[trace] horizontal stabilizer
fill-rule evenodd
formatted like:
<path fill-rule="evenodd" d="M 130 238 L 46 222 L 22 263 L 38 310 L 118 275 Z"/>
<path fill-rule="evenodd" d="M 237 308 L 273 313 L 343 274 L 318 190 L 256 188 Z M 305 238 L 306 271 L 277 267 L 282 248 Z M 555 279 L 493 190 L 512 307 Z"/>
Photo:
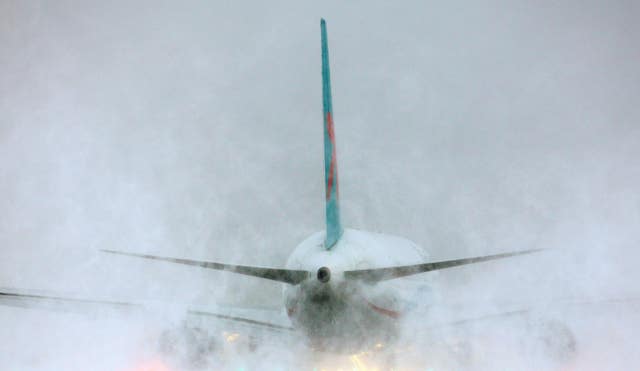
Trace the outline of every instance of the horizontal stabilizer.
<path fill-rule="evenodd" d="M 100 250 L 107 253 L 129 256 L 162 261 L 217 270 L 226 271 L 280 282 L 295 285 L 300 283 L 308 277 L 309 272 L 301 270 L 296 270 L 258 267 L 235 265 L 213 262 L 174 258 L 124 252 L 109 250 Z"/>
<path fill-rule="evenodd" d="M 373 283 L 422 273 L 465 265 L 478 263 L 493 260 L 505 258 L 537 252 L 545 250 L 543 249 L 534 249 L 515 252 L 461 259 L 402 266 L 346 271 L 344 273 L 345 279 L 358 280 L 369 283 Z"/>

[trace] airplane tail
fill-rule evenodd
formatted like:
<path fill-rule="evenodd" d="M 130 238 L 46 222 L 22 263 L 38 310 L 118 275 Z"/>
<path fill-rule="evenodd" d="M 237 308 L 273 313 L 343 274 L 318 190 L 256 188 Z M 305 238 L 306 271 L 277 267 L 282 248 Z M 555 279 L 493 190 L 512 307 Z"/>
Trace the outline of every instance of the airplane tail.
<path fill-rule="evenodd" d="M 333 123 L 328 49 L 327 40 L 326 26 L 324 18 L 321 22 L 323 98 L 324 136 L 324 150 L 326 197 L 326 232 L 325 247 L 328 251 L 336 244 L 343 234 L 343 228 L 340 220 L 338 178 L 335 139 Z M 315 272 L 298 269 L 285 269 L 229 264 L 218 262 L 167 257 L 112 250 L 101 250 L 107 253 L 147 259 L 235 273 L 297 286 L 307 280 L 316 278 L 323 283 L 327 283 L 330 279 L 330 272 L 328 267 L 322 267 Z M 478 263 L 538 252 L 542 249 L 529 250 L 461 259 L 435 262 L 426 262 L 412 265 L 392 266 L 344 271 L 342 276 L 347 280 L 353 280 L 373 284 L 382 281 L 465 265 Z M 2 304 L 2 296 L 7 294 L 0 289 L 0 304 Z"/>
<path fill-rule="evenodd" d="M 324 129 L 324 152 L 325 174 L 326 200 L 326 231 L 325 248 L 329 250 L 335 245 L 342 235 L 343 229 L 340 218 L 338 177 L 335 136 L 334 130 L 331 93 L 329 59 L 326 26 L 325 20 L 321 18 L 322 71 L 323 87 L 323 107 Z"/>

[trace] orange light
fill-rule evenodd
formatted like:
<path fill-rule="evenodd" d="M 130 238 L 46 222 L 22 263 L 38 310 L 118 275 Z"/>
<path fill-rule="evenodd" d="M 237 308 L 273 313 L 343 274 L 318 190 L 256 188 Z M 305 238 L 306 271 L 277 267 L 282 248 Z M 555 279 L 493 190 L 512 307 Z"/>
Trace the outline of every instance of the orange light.
<path fill-rule="evenodd" d="M 152 361 L 143 363 L 143 364 L 131 369 L 131 371 L 171 371 L 169 367 L 165 365 L 162 361 L 158 360 L 154 360 Z"/>
<path fill-rule="evenodd" d="M 226 342 L 231 343 L 237 341 L 241 334 L 235 333 L 224 332 L 223 335 L 225 339 Z"/>

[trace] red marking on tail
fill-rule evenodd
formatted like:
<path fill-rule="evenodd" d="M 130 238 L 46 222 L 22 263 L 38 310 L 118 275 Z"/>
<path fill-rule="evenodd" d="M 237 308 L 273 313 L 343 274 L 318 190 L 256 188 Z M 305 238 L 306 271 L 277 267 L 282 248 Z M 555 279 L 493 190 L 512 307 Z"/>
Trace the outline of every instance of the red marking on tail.
<path fill-rule="evenodd" d="M 334 183 L 335 164 L 336 162 L 335 139 L 334 128 L 331 114 L 329 111 L 327 114 L 327 129 L 332 148 L 331 158 L 326 190 L 326 199 L 329 200 Z M 337 176 L 335 176 L 336 180 L 337 182 Z M 336 187 L 336 193 L 338 190 Z"/>

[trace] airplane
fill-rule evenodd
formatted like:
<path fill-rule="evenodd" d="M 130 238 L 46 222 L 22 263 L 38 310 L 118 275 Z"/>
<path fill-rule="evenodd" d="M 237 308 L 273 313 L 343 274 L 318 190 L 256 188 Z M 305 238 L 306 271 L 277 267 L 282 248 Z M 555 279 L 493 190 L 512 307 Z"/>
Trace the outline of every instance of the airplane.
<path fill-rule="evenodd" d="M 431 302 L 429 282 L 423 275 L 430 272 L 540 252 L 545 249 L 533 249 L 440 261 L 429 261 L 427 252 L 416 244 L 405 238 L 360 230 L 344 228 L 341 216 L 336 141 L 332 103 L 327 29 L 325 20 L 321 19 L 321 47 L 324 137 L 325 229 L 313 234 L 299 244 L 292 252 L 283 268 L 269 268 L 111 250 L 102 250 L 104 253 L 223 271 L 269 280 L 283 285 L 283 307 L 291 326 L 282 326 L 250 318 L 191 309 L 190 314 L 214 316 L 219 319 L 253 325 L 275 330 L 289 330 L 302 335 L 310 348 L 330 352 L 350 353 L 373 348 L 378 344 L 392 344 L 398 338 L 399 321 L 413 309 L 407 303 L 407 297 L 425 303 Z M 0 305 L 12 300 L 79 300 L 49 295 L 37 295 L 0 289 Z M 128 303 L 96 302 L 127 306 Z"/>
<path fill-rule="evenodd" d="M 395 309 L 374 303 L 369 298 L 376 296 L 378 302 L 392 303 L 400 301 L 395 292 L 389 289 L 380 297 L 367 292 L 375 292 L 377 285 L 381 282 L 448 268 L 538 252 L 538 249 L 435 262 L 425 261 L 423 252 L 416 244 L 404 238 L 343 227 L 340 211 L 338 169 L 331 90 L 328 42 L 326 23 L 322 18 L 321 25 L 322 85 L 323 99 L 325 191 L 325 209 L 326 229 L 312 235 L 300 243 L 290 255 L 284 268 L 268 268 L 237 265 L 109 250 L 103 250 L 108 253 L 226 271 L 284 283 L 284 306 L 294 328 L 304 333 L 312 346 L 335 351 L 354 351 L 382 341 L 389 342 L 398 318 L 403 314 Z"/>

